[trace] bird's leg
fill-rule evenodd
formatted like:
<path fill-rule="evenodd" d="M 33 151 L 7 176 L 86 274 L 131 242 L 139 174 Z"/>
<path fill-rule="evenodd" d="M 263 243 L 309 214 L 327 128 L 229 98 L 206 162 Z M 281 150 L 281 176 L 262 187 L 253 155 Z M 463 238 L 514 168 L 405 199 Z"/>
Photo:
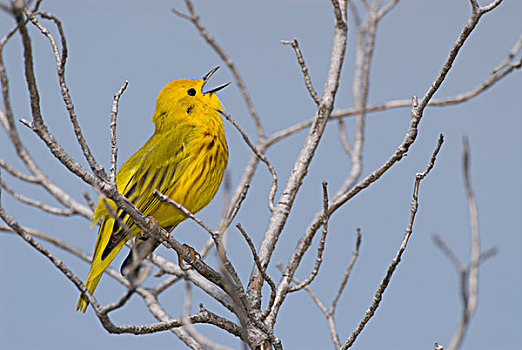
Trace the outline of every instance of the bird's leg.
<path fill-rule="evenodd" d="M 148 255 L 140 254 L 140 258 L 144 259 L 161 243 L 160 240 L 162 240 L 160 233 L 161 227 L 158 221 L 152 216 L 147 217 L 152 223 L 152 227 L 149 232 L 145 233 L 140 238 L 147 240 L 150 238 L 156 243 L 147 245 L 151 247 L 153 246 L 155 248 L 145 253 Z M 186 244 L 183 244 L 183 255 L 188 255 L 189 258 L 187 260 L 190 265 L 197 260 L 201 259 L 200 255 L 195 249 L 191 247 Z M 182 270 L 186 270 L 191 267 L 184 265 L 182 256 L 178 253 L 178 261 L 179 265 Z M 159 241 L 157 237 L 161 238 Z"/>
<path fill-rule="evenodd" d="M 152 225 L 151 229 L 147 232 L 143 231 L 136 238 L 131 251 L 123 263 L 120 270 L 123 276 L 129 276 L 133 275 L 138 276 L 139 269 L 141 262 L 149 256 L 159 245 L 161 243 L 160 238 L 160 233 L 161 227 L 158 221 L 152 216 L 147 217 L 151 221 Z"/>

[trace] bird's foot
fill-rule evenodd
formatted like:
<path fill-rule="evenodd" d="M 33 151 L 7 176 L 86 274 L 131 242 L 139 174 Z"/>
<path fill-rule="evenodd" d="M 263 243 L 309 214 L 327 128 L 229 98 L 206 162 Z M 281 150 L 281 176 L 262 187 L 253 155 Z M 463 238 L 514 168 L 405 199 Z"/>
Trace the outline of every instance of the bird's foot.
<path fill-rule="evenodd" d="M 201 257 L 199 253 L 193 248 L 185 244 L 183 244 L 184 251 L 183 249 L 183 251 L 184 255 L 188 255 L 189 256 L 188 263 L 191 264 L 195 262 L 197 260 L 201 259 Z M 178 261 L 179 265 L 182 270 L 187 270 L 191 267 L 185 266 L 183 262 L 182 256 L 178 254 Z"/>

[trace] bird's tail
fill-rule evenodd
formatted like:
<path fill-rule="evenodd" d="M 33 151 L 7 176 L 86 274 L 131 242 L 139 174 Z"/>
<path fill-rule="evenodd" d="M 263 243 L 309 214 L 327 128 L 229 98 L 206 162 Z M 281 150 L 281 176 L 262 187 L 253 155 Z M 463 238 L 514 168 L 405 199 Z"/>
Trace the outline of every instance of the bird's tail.
<path fill-rule="evenodd" d="M 117 244 L 113 248 L 106 256 L 103 256 L 105 248 L 106 248 L 113 233 L 115 219 L 111 217 L 106 217 L 101 224 L 95 246 L 93 258 L 91 265 L 85 284 L 89 291 L 93 293 L 97 286 L 105 270 L 129 238 L 126 236 L 121 237 Z M 85 312 L 89 303 L 86 296 L 82 293 L 79 298 L 77 305 L 77 311 Z"/>
<path fill-rule="evenodd" d="M 97 275 L 96 277 L 92 276 L 90 272 L 85 283 L 86 286 L 88 290 L 92 293 L 93 293 L 97 286 L 100 280 L 103 273 L 103 272 Z M 82 293 L 79 298 L 77 304 L 76 311 L 82 311 L 84 314 L 89 304 L 89 302 L 86 296 Z"/>

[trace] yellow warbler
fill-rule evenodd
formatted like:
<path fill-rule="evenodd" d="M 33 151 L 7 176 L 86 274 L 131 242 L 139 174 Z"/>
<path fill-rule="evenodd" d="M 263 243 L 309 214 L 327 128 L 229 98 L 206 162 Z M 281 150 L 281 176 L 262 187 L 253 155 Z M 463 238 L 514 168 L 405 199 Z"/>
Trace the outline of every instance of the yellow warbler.
<path fill-rule="evenodd" d="M 154 133 L 145 144 L 124 163 L 116 174 L 117 189 L 132 202 L 145 216 L 152 216 L 164 228 L 170 232 L 187 217 L 172 205 L 160 201 L 153 191 L 157 190 L 194 213 L 206 206 L 214 197 L 220 186 L 228 160 L 228 150 L 223 123 L 219 111 L 224 108 L 215 93 L 229 84 L 224 84 L 208 91 L 203 91 L 206 82 L 219 67 L 216 67 L 201 79 L 182 79 L 171 81 L 159 93 L 152 119 L 155 125 Z M 118 208 L 112 200 L 101 197 L 93 215 L 93 225 L 102 220 L 95 245 L 92 264 L 84 285 L 93 293 L 104 271 L 130 237 L 111 214 L 105 203 L 112 207 L 112 211 L 126 224 L 132 237 L 142 233 L 127 213 Z M 82 293 L 77 304 L 77 310 L 85 311 L 88 305 L 88 299 Z"/>

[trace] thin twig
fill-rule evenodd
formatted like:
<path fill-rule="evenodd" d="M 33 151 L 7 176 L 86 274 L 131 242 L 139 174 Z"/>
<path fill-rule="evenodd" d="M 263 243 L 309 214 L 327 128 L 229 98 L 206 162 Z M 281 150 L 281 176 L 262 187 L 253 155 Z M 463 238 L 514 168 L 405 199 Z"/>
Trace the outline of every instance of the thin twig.
<path fill-rule="evenodd" d="M 0 178 L 0 186 L 4 189 L 15 198 L 21 202 L 39 209 L 50 214 L 62 216 L 71 216 L 76 214 L 73 209 L 67 208 L 63 209 L 61 208 L 55 207 L 34 199 L 26 196 L 14 190 L 9 186 Z"/>
<path fill-rule="evenodd" d="M 102 312 L 107 313 L 111 312 L 124 306 L 133 294 L 134 293 L 134 289 L 130 288 L 132 289 L 127 289 L 123 294 L 120 299 L 112 303 L 106 305 L 102 307 Z"/>
<path fill-rule="evenodd" d="M 297 285 L 291 286 L 288 287 L 288 293 L 296 292 L 307 286 L 314 280 L 318 273 L 323 260 L 322 257 L 324 251 L 327 233 L 328 233 L 328 214 L 329 210 L 328 205 L 329 201 L 328 196 L 327 186 L 327 182 L 323 180 L 322 184 L 323 192 L 323 228 L 321 237 L 318 245 L 317 254 L 314 267 L 312 271 L 308 277 Z"/>
<path fill-rule="evenodd" d="M 255 263 L 260 271 L 263 278 L 268 284 L 271 290 L 271 294 L 269 300 L 268 305 L 265 311 L 263 312 L 262 317 L 266 317 L 269 311 L 272 306 L 275 299 L 276 286 L 273 281 L 270 277 L 262 267 L 261 263 L 252 241 L 240 223 L 237 223 L 236 226 L 244 238 L 248 245 L 250 249 L 254 259 Z"/>
<path fill-rule="evenodd" d="M 287 180 L 285 187 L 269 221 L 264 237 L 258 252 L 263 267 L 268 266 L 273 252 L 292 208 L 294 201 L 306 175 L 316 150 L 324 132 L 326 124 L 331 114 L 338 87 L 346 50 L 347 26 L 345 18 L 346 4 L 345 0 L 340 0 L 341 5 L 335 0 L 332 3 L 335 16 L 334 35 L 327 78 L 321 100 L 316 112 L 313 123 Z M 259 302 L 262 279 L 257 267 L 252 270 L 248 289 L 256 293 L 255 304 Z M 275 321 L 274 309 L 266 320 L 268 324 L 273 325 Z"/>
<path fill-rule="evenodd" d="M 313 87 L 309 73 L 308 68 L 306 65 L 296 37 L 292 40 L 281 40 L 281 43 L 285 45 L 290 45 L 294 49 L 297 60 L 301 68 L 304 77 L 305 85 L 310 95 L 318 106 L 320 102 L 320 98 L 317 93 Z"/>
<path fill-rule="evenodd" d="M 278 181 L 277 175 L 273 166 L 263 153 L 259 149 L 253 145 L 245 132 L 241 128 L 237 122 L 228 114 L 222 111 L 218 112 L 225 117 L 228 121 L 232 123 L 235 128 L 239 131 L 242 136 L 244 140 L 256 156 L 263 161 L 266 165 L 272 176 L 272 183 L 270 192 L 268 198 L 268 205 L 271 212 L 273 212 L 274 208 L 274 198 L 277 191 L 277 187 Z"/>
<path fill-rule="evenodd" d="M 333 300 L 330 309 L 330 313 L 334 313 L 336 309 L 337 303 L 344 290 L 352 271 L 354 265 L 359 255 L 359 252 L 362 239 L 360 227 L 357 230 L 357 235 L 354 252 L 352 253 L 352 257 L 350 262 L 345 272 L 339 288 Z"/>
<path fill-rule="evenodd" d="M 38 178 L 34 176 L 28 175 L 18 170 L 11 167 L 6 163 L 4 159 L 0 158 L 0 168 L 4 169 L 13 176 L 23 181 L 30 183 L 34 183 L 38 184 L 39 183 L 39 179 Z"/>
<path fill-rule="evenodd" d="M 202 221 L 193 214 L 190 211 L 180 204 L 176 202 L 167 196 L 155 189 L 154 191 L 154 195 L 158 196 L 159 199 L 164 202 L 168 203 L 172 205 L 182 212 L 185 215 L 189 218 L 194 221 L 204 229 L 212 236 L 213 236 L 217 235 L 216 231 L 213 230 Z"/>
<path fill-rule="evenodd" d="M 380 9 L 377 14 L 378 17 L 381 18 L 385 16 L 400 0 L 392 0 L 385 6 Z"/>
<path fill-rule="evenodd" d="M 109 171 L 109 177 L 114 187 L 117 188 L 116 181 L 116 173 L 117 153 L 118 151 L 116 139 L 116 122 L 118 111 L 118 106 L 120 97 L 127 87 L 129 82 L 125 80 L 119 91 L 114 94 L 114 98 L 111 113 L 110 133 L 111 143 L 111 163 Z"/>
<path fill-rule="evenodd" d="M 178 203 L 154 189 L 154 194 L 158 196 L 161 200 L 174 206 L 189 218 L 193 220 L 210 233 L 216 245 L 221 262 L 227 272 L 233 279 L 235 283 L 229 283 L 225 276 L 216 276 L 214 271 L 205 265 L 201 266 L 202 262 L 198 259 L 189 259 L 186 253 L 176 240 L 165 231 L 161 229 L 161 234 L 160 241 L 167 244 L 168 248 L 172 247 L 180 255 L 200 272 L 197 267 L 200 266 L 200 268 L 204 266 L 206 271 L 210 274 L 207 278 L 212 277 L 212 281 L 222 288 L 233 298 L 238 298 L 241 302 L 236 304 L 243 307 L 236 308 L 236 314 L 241 320 L 248 307 L 245 295 L 240 278 L 227 256 L 221 240 L 221 236 L 210 228 L 187 209 Z M 184 254 L 180 254 L 179 248 Z"/>
<path fill-rule="evenodd" d="M 103 180 L 106 180 L 107 178 L 102 166 L 95 160 L 85 140 L 81 131 L 69 91 L 65 78 L 65 66 L 67 54 L 67 50 L 66 46 L 63 46 L 63 55 L 61 56 L 59 52 L 58 47 L 54 38 L 50 33 L 48 29 L 43 26 L 36 18 L 32 12 L 26 7 L 22 8 L 26 15 L 33 24 L 40 30 L 42 34 L 48 38 L 55 56 L 59 81 L 63 100 L 70 117 L 77 140 L 87 161 L 93 172 Z M 57 24 L 62 40 L 62 45 L 66 45 L 66 42 L 63 29 L 59 20 L 53 16 L 47 15 L 50 18 Z M 37 118 L 35 121 L 37 122 L 37 127 L 40 127 L 41 118 Z"/>
<path fill-rule="evenodd" d="M 410 237 L 413 232 L 413 224 L 418 208 L 418 196 L 420 183 L 428 174 L 434 165 L 436 157 L 444 141 L 442 133 L 439 137 L 437 144 L 425 171 L 416 175 L 414 186 L 410 217 L 408 225 L 406 229 L 404 237 L 399 249 L 391 263 L 388 267 L 386 274 L 379 286 L 375 294 L 372 302 L 365 315 L 362 319 L 359 324 L 340 348 L 341 350 L 345 350 L 351 347 L 360 333 L 361 333 L 365 326 L 370 320 L 379 306 L 385 291 L 390 282 L 394 272 L 397 267 L 406 248 Z"/>
<path fill-rule="evenodd" d="M 522 68 L 522 59 L 509 64 L 509 63 L 520 51 L 522 47 L 522 34 L 510 51 L 509 55 L 496 67 L 493 70 L 487 78 L 473 89 L 450 97 L 429 100 L 428 106 L 438 107 L 463 103 L 477 96 L 516 70 Z M 266 142 L 271 145 L 299 131 L 307 128 L 311 126 L 313 120 L 308 120 L 282 130 L 278 131 L 268 138 Z M 394 100 L 372 106 L 367 107 L 365 112 L 378 112 L 391 109 L 407 107 L 411 106 L 411 99 L 402 99 L 398 100 Z M 360 108 L 355 107 L 348 109 L 343 109 L 332 113 L 330 120 L 353 116 L 362 112 Z"/>
<path fill-rule="evenodd" d="M 460 348 L 474 311 L 476 306 L 478 291 L 478 266 L 480 262 L 480 241 L 478 225 L 478 217 L 477 206 L 471 183 L 470 172 L 470 158 L 469 141 L 465 136 L 463 140 L 462 165 L 464 181 L 464 186 L 466 191 L 468 202 L 470 218 L 471 238 L 471 256 L 469 269 L 462 269 L 463 272 L 461 282 L 461 294 L 463 297 L 463 307 L 461 319 L 449 346 L 449 350 L 456 350 Z"/>
<path fill-rule="evenodd" d="M 230 348 L 214 342 L 209 339 L 196 330 L 196 329 L 190 321 L 190 309 L 192 298 L 191 287 L 191 283 L 185 283 L 185 297 L 183 315 L 184 325 L 186 330 L 188 334 L 192 337 L 200 344 L 206 348 L 204 349 L 223 350 L 230 350 Z"/>
<path fill-rule="evenodd" d="M 89 194 L 86 190 L 82 190 L 82 194 L 86 202 L 90 209 L 94 212 L 95 208 L 94 202 L 92 200 Z"/>
<path fill-rule="evenodd" d="M 5 36 L 0 41 L 0 80 L 2 87 L 2 93 L 5 110 L 5 114 L 0 108 L 0 120 L 8 135 L 12 144 L 16 151 L 17 155 L 31 173 L 37 180 L 40 185 L 62 204 L 66 207 L 72 208 L 84 217 L 90 218 L 92 214 L 91 210 L 78 202 L 65 191 L 52 182 L 39 167 L 29 153 L 20 140 L 19 135 L 15 126 L 13 110 L 10 103 L 9 84 L 4 62 L 3 61 L 3 49 L 10 38 L 19 30 L 21 31 L 24 47 L 24 58 L 26 71 L 31 69 L 27 68 L 32 65 L 31 46 L 25 25 L 28 19 L 22 17 L 20 9 L 13 9 L 13 12 L 17 18 L 17 25 Z M 30 72 L 25 76 L 27 76 L 29 86 L 32 86 L 33 76 Z M 31 104 L 32 111 L 37 113 L 38 109 L 37 104 Z M 31 96 L 38 96 L 34 89 L 30 89 Z M 34 12 L 41 1 L 37 1 Z"/>
<path fill-rule="evenodd" d="M 328 311 L 324 304 L 322 302 L 319 298 L 311 288 L 307 286 L 304 287 L 305 290 L 323 313 L 326 314 Z M 276 265 L 279 270 L 283 273 L 284 273 L 284 268 L 282 264 L 278 262 Z M 301 281 L 295 277 L 293 277 L 293 282 L 299 284 L 303 282 Z"/>
<path fill-rule="evenodd" d="M 350 145 L 347 135 L 346 131 L 346 127 L 343 119 L 342 118 L 338 118 L 339 135 L 341 142 L 342 147 L 350 158 L 353 158 L 354 155 L 352 147 Z"/>
<path fill-rule="evenodd" d="M 442 239 L 439 235 L 435 234 L 432 234 L 432 239 L 435 244 L 450 261 L 454 266 L 456 270 L 460 272 L 461 271 L 465 269 L 464 267 L 461 263 L 457 256 L 453 251 Z"/>

